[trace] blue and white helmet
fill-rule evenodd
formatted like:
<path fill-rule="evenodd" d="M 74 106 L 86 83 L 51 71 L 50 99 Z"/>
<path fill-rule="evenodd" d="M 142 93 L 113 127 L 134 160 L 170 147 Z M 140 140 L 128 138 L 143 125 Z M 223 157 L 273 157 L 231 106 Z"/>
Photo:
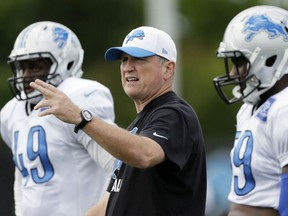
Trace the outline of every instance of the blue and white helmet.
<path fill-rule="evenodd" d="M 217 58 L 224 58 L 226 67 L 226 74 L 215 78 L 213 81 L 219 95 L 226 103 L 230 104 L 242 100 L 247 103 L 256 105 L 260 100 L 260 96 L 267 91 L 288 72 L 288 11 L 278 7 L 262 5 L 249 8 L 241 12 L 233 18 L 227 27 L 223 39 L 218 49 L 217 54 Z M 240 57 L 247 59 L 247 67 L 248 73 L 243 77 L 231 77 L 229 74 L 230 70 L 228 61 Z M 228 98 L 224 88 L 229 85 L 234 85 L 231 91 L 232 98 Z"/>
<path fill-rule="evenodd" d="M 19 61 L 25 60 L 48 59 L 51 64 L 49 73 L 46 82 L 51 84 L 57 86 L 64 80 L 69 77 L 81 77 L 83 73 L 82 68 L 83 58 L 84 52 L 80 43 L 77 37 L 70 29 L 63 25 L 55 22 L 47 21 L 42 21 L 30 25 L 20 32 L 16 40 L 12 51 L 8 58 L 8 62 L 11 66 L 14 74 L 14 76 L 9 79 L 9 85 L 12 92 L 18 100 L 34 100 L 34 103 L 40 100 L 40 94 L 37 90 L 30 93 L 26 93 L 24 88 L 25 84 L 25 79 L 23 79 L 23 72 L 19 66 Z"/>

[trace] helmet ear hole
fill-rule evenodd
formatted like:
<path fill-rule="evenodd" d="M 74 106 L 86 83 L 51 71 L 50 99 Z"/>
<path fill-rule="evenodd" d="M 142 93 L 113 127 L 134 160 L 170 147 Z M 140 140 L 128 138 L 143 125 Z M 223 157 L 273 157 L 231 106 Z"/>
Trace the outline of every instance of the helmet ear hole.
<path fill-rule="evenodd" d="M 274 55 L 272 56 L 267 59 L 266 60 L 265 65 L 268 67 L 274 66 L 273 65 L 275 62 L 277 58 L 277 55 Z"/>
<path fill-rule="evenodd" d="M 72 61 L 68 63 L 67 68 L 68 71 L 71 69 L 74 63 L 74 61 Z"/>

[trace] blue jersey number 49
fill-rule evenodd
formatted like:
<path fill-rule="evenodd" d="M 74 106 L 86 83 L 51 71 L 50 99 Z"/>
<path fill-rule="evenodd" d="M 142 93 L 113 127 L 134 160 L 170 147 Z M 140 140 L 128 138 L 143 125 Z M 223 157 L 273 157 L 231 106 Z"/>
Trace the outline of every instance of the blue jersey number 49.
<path fill-rule="evenodd" d="M 48 181 L 52 178 L 54 174 L 54 170 L 48 156 L 46 137 L 43 127 L 39 126 L 34 126 L 29 130 L 27 142 L 26 146 L 27 146 L 26 152 L 28 161 L 34 162 L 37 158 L 41 164 L 41 172 L 39 172 L 39 167 L 30 168 L 31 177 L 36 184 L 40 184 L 44 183 Z M 18 138 L 19 136 L 19 131 L 14 132 L 14 161 L 15 165 L 21 173 L 24 179 L 29 177 L 29 173 L 25 166 L 22 153 L 17 154 L 17 150 L 19 142 Z"/>

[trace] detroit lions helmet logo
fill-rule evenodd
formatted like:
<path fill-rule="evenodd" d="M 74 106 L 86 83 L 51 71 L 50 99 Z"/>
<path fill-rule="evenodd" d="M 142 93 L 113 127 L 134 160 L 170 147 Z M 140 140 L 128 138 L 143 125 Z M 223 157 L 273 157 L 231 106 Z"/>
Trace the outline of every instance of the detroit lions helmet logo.
<path fill-rule="evenodd" d="M 271 21 L 268 16 L 264 15 L 253 15 L 245 22 L 245 26 L 243 30 L 241 31 L 244 33 L 249 33 L 246 37 L 246 41 L 251 41 L 255 35 L 263 31 L 267 33 L 269 38 L 273 39 L 282 36 L 285 41 L 288 41 L 288 37 L 287 30 L 284 25 L 284 21 L 283 23 L 282 21 L 283 25 L 278 24 Z"/>
<path fill-rule="evenodd" d="M 57 44 L 58 42 L 58 47 L 60 48 L 64 47 L 67 42 L 68 38 L 68 33 L 65 29 L 59 28 L 55 28 L 53 32 L 54 40 Z"/>
<path fill-rule="evenodd" d="M 127 36 L 126 39 L 127 37 L 126 43 L 125 41 L 126 45 L 129 41 L 131 41 L 135 38 L 139 38 L 137 39 L 143 40 L 144 36 L 145 38 L 145 33 L 141 30 L 137 30 L 133 32 L 132 33 L 132 34 Z"/>

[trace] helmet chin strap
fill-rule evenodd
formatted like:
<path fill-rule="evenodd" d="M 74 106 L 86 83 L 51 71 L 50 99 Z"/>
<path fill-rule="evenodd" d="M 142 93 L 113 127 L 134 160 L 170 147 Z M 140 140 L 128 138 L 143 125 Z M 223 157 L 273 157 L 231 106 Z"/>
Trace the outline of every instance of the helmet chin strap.
<path fill-rule="evenodd" d="M 56 74 L 53 78 L 49 79 L 49 76 L 48 79 L 45 81 L 51 84 L 52 85 L 57 86 L 62 82 L 63 82 L 64 79 L 62 78 L 60 74 Z"/>
<path fill-rule="evenodd" d="M 35 89 L 32 93 L 35 93 L 32 95 L 29 94 L 28 96 L 30 97 L 26 100 L 31 104 L 36 105 L 43 97 L 41 94 L 40 95 L 38 91 L 37 93 Z"/>
<path fill-rule="evenodd" d="M 233 94 L 235 98 L 239 99 L 243 97 L 243 94 L 241 92 L 241 87 L 239 85 L 235 86 L 232 90 L 232 94 Z"/>
<path fill-rule="evenodd" d="M 266 90 L 266 88 L 260 91 L 257 91 L 257 94 L 255 94 L 255 90 L 258 90 L 254 87 L 249 86 L 243 91 L 246 91 L 248 95 L 249 96 L 247 96 L 243 98 L 243 94 L 241 92 L 241 87 L 239 86 L 235 86 L 232 91 L 234 97 L 240 100 L 242 98 L 243 102 L 246 103 L 250 104 L 255 105 L 260 101 L 260 95 L 269 89 L 267 88 Z"/>

